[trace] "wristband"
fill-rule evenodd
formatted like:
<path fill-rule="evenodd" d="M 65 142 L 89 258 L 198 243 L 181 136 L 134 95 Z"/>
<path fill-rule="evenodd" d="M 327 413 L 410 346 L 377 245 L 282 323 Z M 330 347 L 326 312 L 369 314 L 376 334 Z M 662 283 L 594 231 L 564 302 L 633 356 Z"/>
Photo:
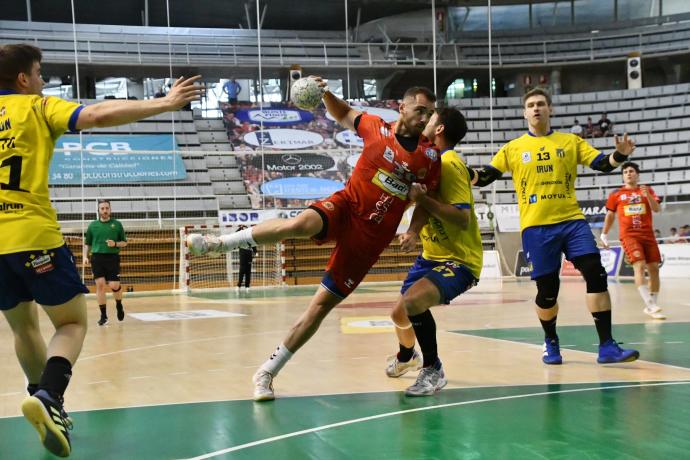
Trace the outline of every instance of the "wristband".
<path fill-rule="evenodd" d="M 624 155 L 616 150 L 612 155 L 613 158 L 616 163 L 622 163 L 626 161 L 627 161 L 628 157 L 625 155 Z"/>

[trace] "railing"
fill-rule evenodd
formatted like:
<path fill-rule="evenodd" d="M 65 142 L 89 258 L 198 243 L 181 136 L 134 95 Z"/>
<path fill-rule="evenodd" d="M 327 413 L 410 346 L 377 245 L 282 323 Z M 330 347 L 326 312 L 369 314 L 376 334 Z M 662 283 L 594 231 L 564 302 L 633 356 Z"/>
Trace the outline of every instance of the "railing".
<path fill-rule="evenodd" d="M 140 33 L 90 32 L 81 33 L 77 29 L 76 40 L 77 55 L 81 63 L 131 65 L 190 65 L 255 67 L 259 62 L 259 48 L 255 38 L 230 36 L 212 37 L 205 35 L 175 35 L 147 34 L 145 28 L 138 28 Z M 602 61 L 625 58 L 630 51 L 641 51 L 645 56 L 690 53 L 690 24 L 681 23 L 618 34 L 590 34 L 566 38 L 551 38 L 547 40 L 519 40 L 499 39 L 492 44 L 492 64 L 496 66 Z M 431 43 L 350 43 L 346 45 L 343 41 L 295 38 L 261 40 L 261 64 L 267 66 L 283 66 L 298 62 L 303 65 L 337 67 L 407 67 L 428 66 L 432 64 L 433 49 Z M 4 43 L 29 42 L 43 49 L 45 62 L 73 63 L 74 59 L 74 38 L 71 30 L 38 28 L 32 30 L 33 23 L 6 22 L 0 22 L 0 41 Z M 436 63 L 440 67 L 485 66 L 489 64 L 488 45 L 483 39 L 459 43 L 437 44 Z"/>

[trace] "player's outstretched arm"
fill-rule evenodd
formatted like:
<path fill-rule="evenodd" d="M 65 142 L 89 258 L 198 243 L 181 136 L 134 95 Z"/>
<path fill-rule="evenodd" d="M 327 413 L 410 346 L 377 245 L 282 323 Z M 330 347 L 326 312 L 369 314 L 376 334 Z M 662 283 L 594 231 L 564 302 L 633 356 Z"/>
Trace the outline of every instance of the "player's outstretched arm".
<path fill-rule="evenodd" d="M 308 78 L 312 78 L 316 80 L 324 91 L 323 100 L 327 110 L 341 126 L 356 132 L 356 129 L 354 123 L 357 116 L 362 113 L 353 109 L 348 103 L 334 95 L 329 89 L 325 81 L 319 76 L 311 76 Z"/>
<path fill-rule="evenodd" d="M 596 163 L 593 162 L 590 166 L 592 169 L 607 173 L 612 171 L 623 163 L 628 161 L 630 155 L 632 154 L 636 147 L 635 142 L 630 138 L 626 132 L 622 138 L 617 135 L 614 136 L 615 145 L 616 149 L 613 153 L 605 155 L 602 160 Z"/>
<path fill-rule="evenodd" d="M 190 78 L 180 77 L 174 84 L 168 94 L 164 97 L 141 101 L 129 100 L 111 100 L 87 106 L 80 112 L 75 127 L 80 130 L 96 127 L 106 127 L 122 125 L 162 113 L 179 110 L 191 102 L 200 98 L 203 90 L 194 83 L 202 77 L 198 75 Z"/>
<path fill-rule="evenodd" d="M 480 169 L 476 169 L 468 167 L 468 170 L 470 174 L 471 184 L 478 187 L 482 187 L 490 184 L 501 177 L 502 173 L 497 169 L 491 166 L 485 166 Z"/>

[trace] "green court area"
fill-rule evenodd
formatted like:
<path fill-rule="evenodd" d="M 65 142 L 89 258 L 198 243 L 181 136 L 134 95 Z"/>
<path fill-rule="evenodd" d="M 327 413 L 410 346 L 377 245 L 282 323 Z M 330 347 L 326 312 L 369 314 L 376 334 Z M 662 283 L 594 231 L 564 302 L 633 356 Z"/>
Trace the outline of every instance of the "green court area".
<path fill-rule="evenodd" d="M 640 351 L 640 359 L 671 365 L 690 368 L 690 323 L 684 322 L 646 322 L 648 323 L 615 325 L 613 329 L 615 339 L 625 348 L 633 348 Z M 558 334 L 562 348 L 596 353 L 598 341 L 596 331 L 593 325 L 584 326 L 558 326 Z M 452 332 L 482 337 L 539 345 L 543 344 L 543 330 L 539 327 L 527 328 L 495 329 L 471 330 L 457 330 Z"/>
<path fill-rule="evenodd" d="M 94 411 L 74 413 L 73 459 L 158 459 L 201 458 L 290 460 L 305 459 L 634 459 L 690 458 L 690 443 L 687 428 L 690 424 L 690 382 L 678 382 L 513 386 L 443 390 L 435 397 L 411 399 L 398 392 L 337 395 L 278 399 L 274 402 L 227 401 Z M 33 430 L 21 417 L 0 419 L 0 458 L 16 460 L 54 458 L 42 449 Z"/>

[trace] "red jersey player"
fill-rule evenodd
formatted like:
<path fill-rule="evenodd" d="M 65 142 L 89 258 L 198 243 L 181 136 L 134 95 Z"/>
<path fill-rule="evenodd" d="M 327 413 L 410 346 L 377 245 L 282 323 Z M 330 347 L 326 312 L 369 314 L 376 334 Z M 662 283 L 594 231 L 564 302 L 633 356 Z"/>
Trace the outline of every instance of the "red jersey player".
<path fill-rule="evenodd" d="M 336 241 L 320 285 L 308 308 L 295 323 L 283 342 L 254 375 L 254 400 L 274 400 L 272 380 L 291 357 L 316 331 L 327 314 L 356 288 L 395 235 L 396 229 L 409 202 L 408 193 L 413 182 L 424 184 L 429 191 L 437 189 L 440 176 L 440 156 L 438 150 L 421 134 L 434 111 L 435 95 L 424 87 L 413 87 L 406 91 L 399 109 L 400 113 L 397 123 L 390 124 L 378 117 L 357 111 L 331 93 L 320 77 L 313 77 L 324 87 L 323 100 L 328 111 L 343 127 L 353 130 L 364 140 L 364 148 L 352 174 L 344 189 L 313 205 L 294 218 L 269 220 L 249 229 L 219 237 L 194 234 L 187 236 L 187 246 L 192 254 L 227 252 L 235 248 L 274 243 L 287 238 L 311 238 L 319 244 L 328 241 Z"/>
<path fill-rule="evenodd" d="M 655 319 L 665 319 L 664 315 L 660 313 L 661 309 L 657 304 L 657 299 L 660 286 L 659 273 L 659 264 L 661 260 L 659 248 L 654 234 L 652 212 L 660 212 L 659 199 L 654 192 L 651 187 L 639 184 L 639 166 L 631 161 L 622 165 L 622 170 L 624 186 L 609 195 L 606 205 L 607 213 L 601 237 L 604 246 L 608 247 L 608 233 L 617 213 L 619 220 L 619 237 L 623 248 L 628 259 L 633 266 L 635 283 L 646 305 L 644 312 Z M 649 274 L 648 286 L 645 283 L 645 267 Z"/>

